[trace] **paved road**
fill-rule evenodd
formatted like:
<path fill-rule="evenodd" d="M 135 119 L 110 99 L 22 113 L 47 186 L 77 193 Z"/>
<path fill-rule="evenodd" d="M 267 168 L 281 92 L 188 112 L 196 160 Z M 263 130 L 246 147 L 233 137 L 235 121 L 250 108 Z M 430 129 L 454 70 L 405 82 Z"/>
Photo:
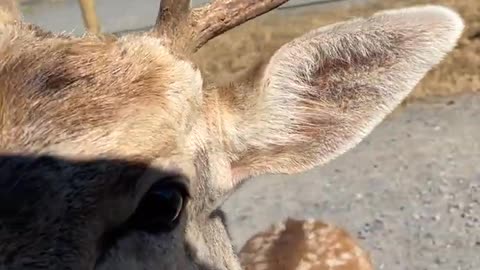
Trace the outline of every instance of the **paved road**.
<path fill-rule="evenodd" d="M 232 234 L 238 247 L 256 231 L 287 217 L 314 217 L 343 226 L 359 238 L 363 246 L 372 253 L 377 269 L 396 270 L 480 270 L 480 96 L 467 95 L 453 99 L 439 99 L 429 104 L 411 104 L 403 111 L 387 119 L 365 140 L 353 150 L 327 165 L 301 175 L 268 177 L 253 179 L 228 201 L 224 208 L 230 219 Z"/>

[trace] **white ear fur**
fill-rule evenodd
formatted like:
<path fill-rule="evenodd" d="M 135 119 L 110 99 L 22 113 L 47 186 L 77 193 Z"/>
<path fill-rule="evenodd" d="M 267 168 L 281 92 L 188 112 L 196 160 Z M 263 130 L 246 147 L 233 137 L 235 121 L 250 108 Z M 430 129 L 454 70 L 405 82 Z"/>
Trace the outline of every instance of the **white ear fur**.
<path fill-rule="evenodd" d="M 261 83 L 260 100 L 251 114 L 244 115 L 235 128 L 237 132 L 234 144 L 238 145 L 234 167 L 241 168 L 242 174 L 253 175 L 269 172 L 278 173 L 291 173 L 305 170 L 333 159 L 356 145 L 390 112 L 407 96 L 431 68 L 437 64 L 455 47 L 464 27 L 463 21 L 457 13 L 444 6 L 424 6 L 379 12 L 366 19 L 357 19 L 328 26 L 312 31 L 286 44 L 275 53 L 266 68 Z"/>
<path fill-rule="evenodd" d="M 17 0 L 0 0 L 0 24 L 10 23 L 15 21 L 16 20 L 21 20 L 21 14 L 19 9 L 18 6 Z"/>
<path fill-rule="evenodd" d="M 275 71 L 279 73 L 274 83 L 281 84 L 284 79 L 292 82 L 298 80 L 298 75 L 291 72 L 297 72 L 300 67 L 307 75 L 311 69 L 318 66 L 318 54 L 322 53 L 324 58 L 331 57 L 338 57 L 340 49 L 352 50 L 356 48 L 344 48 L 337 46 L 321 46 L 322 38 L 326 42 L 331 41 L 324 35 L 318 36 L 325 33 L 332 35 L 332 39 L 342 39 L 343 35 L 361 34 L 363 28 L 367 31 L 383 27 L 392 29 L 397 28 L 405 33 L 417 33 L 418 40 L 405 49 L 424 59 L 417 59 L 422 68 L 430 68 L 440 62 L 446 54 L 454 48 L 464 28 L 464 23 L 461 17 L 451 9 L 442 6 L 429 5 L 391 10 L 381 11 L 366 19 L 359 19 L 335 24 L 317 29 L 302 36 L 285 45 L 276 52 L 268 65 L 265 78 L 271 84 Z M 367 44 L 359 44 L 357 50 L 367 49 L 360 46 L 375 46 L 374 42 L 366 40 Z M 348 45 L 355 45 L 353 42 Z M 395 34 L 392 30 L 391 34 Z"/>

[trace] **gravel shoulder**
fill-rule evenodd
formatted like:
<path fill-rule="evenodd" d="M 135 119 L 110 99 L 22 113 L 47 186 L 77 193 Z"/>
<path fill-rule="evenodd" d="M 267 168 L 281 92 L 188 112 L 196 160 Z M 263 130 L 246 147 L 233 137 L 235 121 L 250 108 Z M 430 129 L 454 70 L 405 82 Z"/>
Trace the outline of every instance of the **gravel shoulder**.
<path fill-rule="evenodd" d="M 361 244 L 371 253 L 377 269 L 400 270 L 424 270 L 443 269 L 480 270 L 480 157 L 480 96 L 464 95 L 453 98 L 439 98 L 428 103 L 414 103 L 407 106 L 402 112 L 394 114 L 377 127 L 366 139 L 355 148 L 329 164 L 299 175 L 285 176 L 269 176 L 253 179 L 247 183 L 226 202 L 224 209 L 227 213 L 235 244 L 239 248 L 253 233 L 287 217 L 311 217 L 342 226 L 358 238 Z"/>

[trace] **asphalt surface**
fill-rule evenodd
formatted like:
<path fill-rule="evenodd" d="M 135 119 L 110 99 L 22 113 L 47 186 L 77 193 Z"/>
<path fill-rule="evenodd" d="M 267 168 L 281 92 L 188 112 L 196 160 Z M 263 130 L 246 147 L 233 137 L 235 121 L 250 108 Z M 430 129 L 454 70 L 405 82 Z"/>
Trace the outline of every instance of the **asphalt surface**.
<path fill-rule="evenodd" d="M 480 270 L 480 96 L 465 95 L 460 97 L 436 99 L 428 104 L 411 104 L 402 111 L 388 118 L 354 149 L 328 164 L 305 173 L 291 176 L 270 176 L 253 179 L 229 199 L 225 206 L 235 244 L 239 247 L 254 233 L 288 217 L 302 218 L 311 217 L 342 226 L 359 239 L 361 245 L 372 254 L 376 269 L 399 270 Z"/>

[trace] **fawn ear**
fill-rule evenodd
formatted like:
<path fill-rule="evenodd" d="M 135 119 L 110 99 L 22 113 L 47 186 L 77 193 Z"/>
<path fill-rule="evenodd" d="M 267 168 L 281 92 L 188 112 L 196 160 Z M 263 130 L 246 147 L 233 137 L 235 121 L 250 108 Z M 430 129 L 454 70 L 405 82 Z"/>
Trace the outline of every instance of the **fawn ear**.
<path fill-rule="evenodd" d="M 220 91 L 220 98 L 224 103 L 222 114 L 223 120 L 222 129 L 227 140 L 226 148 L 230 156 L 235 180 L 264 173 L 293 173 L 306 170 L 335 158 L 360 142 L 389 113 L 405 98 L 432 67 L 440 62 L 445 55 L 454 48 L 464 28 L 463 21 L 454 11 L 440 6 L 422 6 L 377 13 L 367 19 L 357 19 L 317 29 L 285 45 L 274 54 L 258 80 L 249 87 L 240 86 L 232 92 Z"/>

